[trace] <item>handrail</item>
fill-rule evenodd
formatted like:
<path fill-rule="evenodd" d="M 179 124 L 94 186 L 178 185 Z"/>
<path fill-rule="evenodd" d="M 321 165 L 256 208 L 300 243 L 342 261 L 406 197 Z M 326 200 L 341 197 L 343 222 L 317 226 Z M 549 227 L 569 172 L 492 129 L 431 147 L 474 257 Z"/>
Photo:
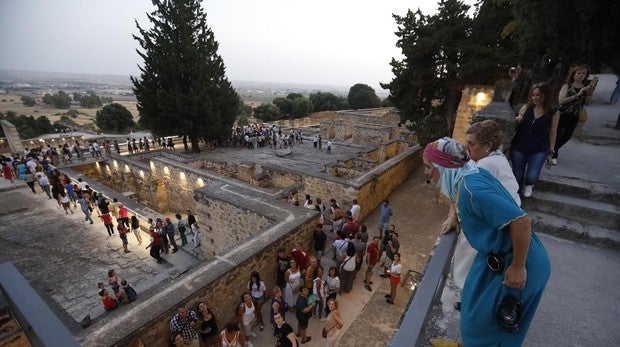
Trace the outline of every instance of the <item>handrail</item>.
<path fill-rule="evenodd" d="M 21 330 L 26 334 L 32 346 L 67 347 L 79 347 L 78 343 L 65 326 L 36 292 L 17 269 L 11 262 L 0 263 L 0 287 L 9 305 L 12 312 L 21 326 Z"/>
<path fill-rule="evenodd" d="M 424 332 L 431 310 L 441 295 L 452 257 L 456 240 L 456 234 L 455 229 L 441 236 L 439 242 L 432 253 L 430 258 L 427 263 L 421 279 L 416 288 L 405 312 L 401 318 L 400 324 L 391 341 L 390 346 L 400 347 L 403 346 L 417 346 L 428 345 L 423 340 Z"/>

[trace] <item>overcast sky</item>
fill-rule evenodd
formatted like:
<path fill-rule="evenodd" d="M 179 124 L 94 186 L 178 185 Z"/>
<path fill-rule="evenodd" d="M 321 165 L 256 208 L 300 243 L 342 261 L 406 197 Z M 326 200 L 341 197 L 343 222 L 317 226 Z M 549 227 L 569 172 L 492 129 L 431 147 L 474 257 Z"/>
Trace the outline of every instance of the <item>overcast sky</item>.
<path fill-rule="evenodd" d="M 380 82 L 389 82 L 393 77 L 389 63 L 392 57 L 398 57 L 400 52 L 396 47 L 396 25 L 391 13 L 404 15 L 408 8 L 421 9 L 424 14 L 435 13 L 437 5 L 435 0 L 410 1 L 400 0 L 315 0 L 311 1 L 279 0 L 208 0 L 202 2 L 207 14 L 207 23 L 213 30 L 227 69 L 227 76 L 234 81 L 255 81 L 350 86 L 356 83 L 366 83 L 378 89 Z M 141 61 L 135 50 L 138 46 L 132 35 L 137 33 L 134 18 L 144 27 L 151 27 L 145 15 L 154 9 L 150 0 L 0 0 L 0 69 L 128 75 L 136 75 Z"/>

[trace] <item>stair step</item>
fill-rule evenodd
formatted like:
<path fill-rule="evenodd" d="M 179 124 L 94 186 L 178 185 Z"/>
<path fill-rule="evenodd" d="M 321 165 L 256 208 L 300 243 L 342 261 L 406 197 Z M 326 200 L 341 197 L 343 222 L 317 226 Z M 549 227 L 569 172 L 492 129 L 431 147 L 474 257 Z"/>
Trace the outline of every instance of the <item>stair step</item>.
<path fill-rule="evenodd" d="M 592 225 L 587 223 L 580 223 L 557 216 L 539 212 L 528 212 L 528 216 L 532 219 L 533 230 L 536 232 L 549 234 L 563 238 L 578 241 L 594 244 L 600 247 L 615 249 L 620 249 L 620 230 L 616 229 L 610 229 Z"/>
<path fill-rule="evenodd" d="M 523 208 L 527 211 L 536 211 L 562 217 L 566 219 L 581 223 L 617 230 L 620 228 L 620 207 L 613 204 L 570 196 L 544 191 L 536 190 L 532 197 L 523 199 Z"/>
<path fill-rule="evenodd" d="M 548 175 L 543 175 L 540 179 L 535 188 L 536 191 L 546 191 L 586 199 L 608 203 L 616 205 L 620 205 L 620 192 L 615 188 L 608 185 L 599 183 L 586 181 L 581 179 Z"/>

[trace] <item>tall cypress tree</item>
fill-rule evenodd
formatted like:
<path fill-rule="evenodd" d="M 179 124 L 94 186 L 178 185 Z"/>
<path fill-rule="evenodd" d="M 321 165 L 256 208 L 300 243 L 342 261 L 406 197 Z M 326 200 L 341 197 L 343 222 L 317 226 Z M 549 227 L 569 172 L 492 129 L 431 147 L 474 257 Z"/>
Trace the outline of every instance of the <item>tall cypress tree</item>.
<path fill-rule="evenodd" d="M 199 152 L 198 141 L 201 137 L 210 140 L 219 140 L 228 137 L 236 116 L 239 97 L 225 75 L 224 62 L 217 52 L 219 46 L 206 22 L 206 14 L 202 8 L 199 0 L 152 0 L 157 9 L 147 16 L 153 26 L 150 30 L 143 29 L 136 21 L 140 36 L 133 36 L 143 50 L 137 52 L 144 60 L 139 78 L 131 77 L 140 113 L 139 124 L 159 135 L 183 134 L 189 136 L 192 152 Z"/>

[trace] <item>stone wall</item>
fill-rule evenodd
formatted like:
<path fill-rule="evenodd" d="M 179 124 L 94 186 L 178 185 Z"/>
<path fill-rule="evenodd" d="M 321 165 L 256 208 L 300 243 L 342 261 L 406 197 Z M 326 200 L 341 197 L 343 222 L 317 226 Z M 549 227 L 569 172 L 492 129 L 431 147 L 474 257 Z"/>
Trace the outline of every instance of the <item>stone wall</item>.
<path fill-rule="evenodd" d="M 490 103 L 494 95 L 494 90 L 493 86 L 479 85 L 470 85 L 472 86 L 467 86 L 463 89 L 461 99 L 457 111 L 452 137 L 461 143 L 465 143 L 465 134 L 471 122 L 474 113 Z"/>

